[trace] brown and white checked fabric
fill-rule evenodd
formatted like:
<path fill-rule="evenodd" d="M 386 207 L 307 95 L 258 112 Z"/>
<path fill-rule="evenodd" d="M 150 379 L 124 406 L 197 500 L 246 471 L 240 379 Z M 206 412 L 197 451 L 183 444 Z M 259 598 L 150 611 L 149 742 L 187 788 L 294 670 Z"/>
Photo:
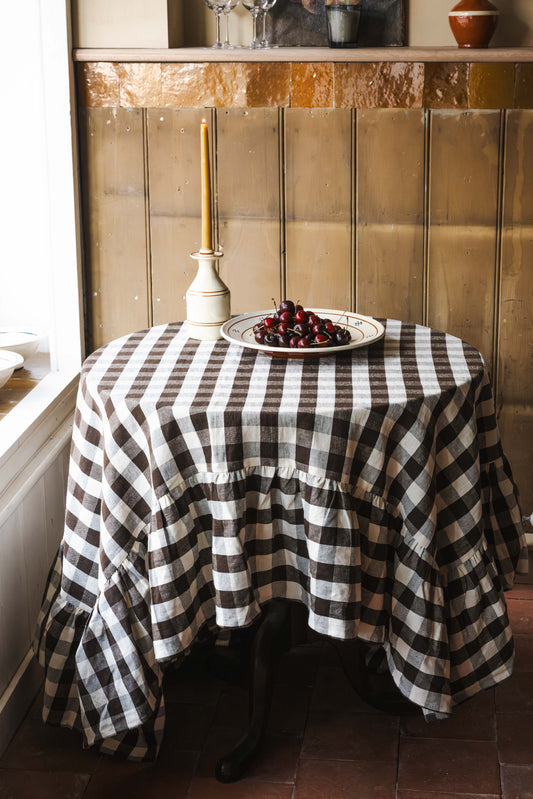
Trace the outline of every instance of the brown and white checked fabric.
<path fill-rule="evenodd" d="M 165 666 L 184 654 L 205 630 L 248 626 L 273 596 L 305 604 L 311 629 L 340 639 L 359 637 L 380 646 L 396 685 L 432 719 L 447 716 L 454 705 L 508 677 L 512 671 L 513 645 L 502 591 L 511 587 L 515 571 L 527 572 L 527 555 L 514 484 L 500 444 L 489 380 L 480 353 L 456 338 L 419 326 L 387 321 L 385 338 L 368 347 L 307 361 L 275 358 L 222 341 L 200 342 L 189 339 L 180 323 L 157 327 L 121 339 L 94 353 L 83 365 L 71 453 L 65 532 L 38 623 L 35 646 L 46 674 L 44 719 L 82 731 L 85 743 L 109 751 L 121 750 L 133 759 L 152 759 L 158 751 L 164 720 L 162 677 Z"/>

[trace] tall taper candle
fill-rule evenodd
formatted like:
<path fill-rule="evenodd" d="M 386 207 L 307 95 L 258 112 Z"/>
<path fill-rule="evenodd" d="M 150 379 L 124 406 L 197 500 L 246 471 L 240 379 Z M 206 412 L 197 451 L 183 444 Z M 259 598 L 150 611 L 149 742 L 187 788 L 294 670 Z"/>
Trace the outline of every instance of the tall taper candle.
<path fill-rule="evenodd" d="M 207 252 L 213 250 L 212 219 L 211 212 L 211 190 L 209 149 L 208 128 L 207 122 L 204 118 L 201 124 L 201 194 L 202 222 L 201 251 Z"/>

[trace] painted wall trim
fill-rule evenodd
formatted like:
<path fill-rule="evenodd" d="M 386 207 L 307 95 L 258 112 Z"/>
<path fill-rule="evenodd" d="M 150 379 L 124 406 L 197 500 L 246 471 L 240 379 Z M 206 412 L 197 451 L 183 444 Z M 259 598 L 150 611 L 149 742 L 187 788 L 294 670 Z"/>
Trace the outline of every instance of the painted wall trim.
<path fill-rule="evenodd" d="M 43 672 L 35 657 L 33 652 L 30 648 L 8 686 L 0 698 L 0 756 L 2 755 L 14 734 L 26 715 L 38 692 L 43 681 Z"/>
<path fill-rule="evenodd" d="M 28 461 L 26 465 L 16 476 L 4 493 L 2 504 L 0 508 L 0 531 L 2 526 L 21 503 L 25 497 L 44 474 L 61 452 L 69 443 L 72 437 L 73 419 L 73 413 L 69 413 L 67 417 L 54 433 L 50 436 L 34 458 Z"/>

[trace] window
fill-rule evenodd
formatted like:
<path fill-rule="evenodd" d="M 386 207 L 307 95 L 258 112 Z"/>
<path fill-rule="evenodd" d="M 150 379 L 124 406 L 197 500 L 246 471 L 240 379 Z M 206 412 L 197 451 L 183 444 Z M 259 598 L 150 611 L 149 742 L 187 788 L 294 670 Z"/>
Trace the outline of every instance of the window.
<path fill-rule="evenodd" d="M 1 226 L 1 260 L 0 325 L 27 324 L 47 332 L 45 347 L 50 352 L 50 373 L 0 423 L 0 463 L 32 431 L 43 416 L 50 416 L 49 425 L 59 424 L 49 411 L 73 389 L 81 362 L 80 253 L 77 214 L 77 185 L 74 86 L 70 41 L 70 3 L 66 0 L 28 0 L 24 3 L 10 3 L 4 10 L 4 28 L 7 32 L 1 54 L 3 74 L 2 177 L 0 183 L 4 198 Z"/>

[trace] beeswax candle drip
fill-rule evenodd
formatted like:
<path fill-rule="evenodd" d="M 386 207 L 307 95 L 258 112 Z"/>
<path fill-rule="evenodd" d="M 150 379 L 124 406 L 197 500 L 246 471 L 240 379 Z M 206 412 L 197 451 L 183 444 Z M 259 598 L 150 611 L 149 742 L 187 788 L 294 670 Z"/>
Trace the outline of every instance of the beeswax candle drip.
<path fill-rule="evenodd" d="M 201 125 L 201 200 L 202 222 L 201 251 L 213 251 L 212 219 L 211 212 L 211 191 L 210 168 L 209 147 L 208 128 L 206 120 L 203 119 Z"/>
<path fill-rule="evenodd" d="M 217 260 L 222 257 L 222 253 L 213 251 L 213 234 L 212 227 L 210 170 L 208 128 L 206 120 L 202 120 L 200 129 L 201 139 L 201 218 L 202 222 L 201 247 L 199 252 L 191 253 L 191 257 L 199 262 L 197 274 L 186 294 L 188 335 L 192 338 L 202 340 L 215 340 L 221 338 L 220 328 L 230 317 L 230 292 L 220 277 L 216 268 Z"/>

